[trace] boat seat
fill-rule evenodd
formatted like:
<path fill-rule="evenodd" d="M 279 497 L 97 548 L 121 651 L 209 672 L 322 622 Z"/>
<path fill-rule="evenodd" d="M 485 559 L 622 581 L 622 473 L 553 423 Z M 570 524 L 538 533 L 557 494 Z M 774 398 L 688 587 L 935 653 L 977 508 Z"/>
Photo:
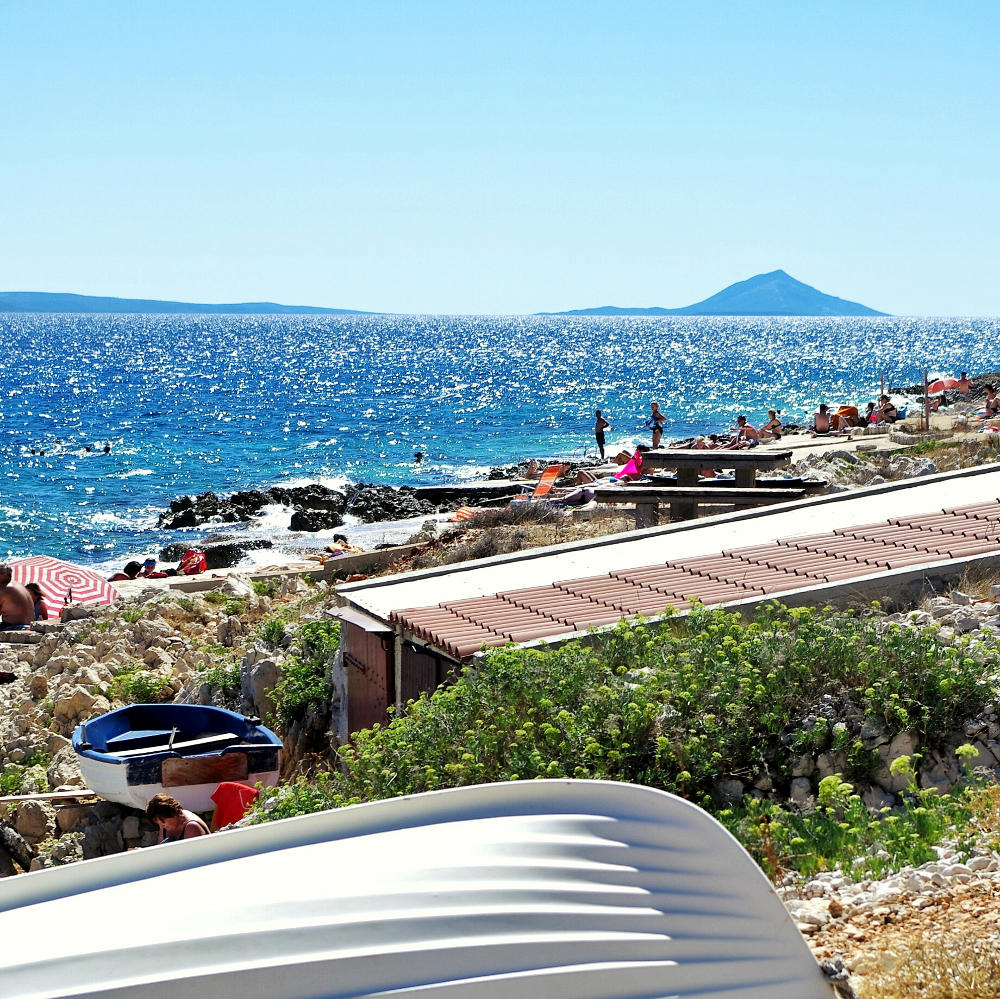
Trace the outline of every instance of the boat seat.
<path fill-rule="evenodd" d="M 125 758 L 161 753 L 172 751 L 181 755 L 193 755 L 227 747 L 241 741 L 241 737 L 233 733 L 220 733 L 195 739 L 183 740 L 175 740 L 171 748 L 169 740 L 159 744 L 120 751 L 113 748 L 104 751 L 110 755 Z"/>
<path fill-rule="evenodd" d="M 137 748 L 155 744 L 169 739 L 172 729 L 168 728 L 161 729 L 131 730 L 110 738 L 106 742 L 107 752 L 113 752 Z"/>

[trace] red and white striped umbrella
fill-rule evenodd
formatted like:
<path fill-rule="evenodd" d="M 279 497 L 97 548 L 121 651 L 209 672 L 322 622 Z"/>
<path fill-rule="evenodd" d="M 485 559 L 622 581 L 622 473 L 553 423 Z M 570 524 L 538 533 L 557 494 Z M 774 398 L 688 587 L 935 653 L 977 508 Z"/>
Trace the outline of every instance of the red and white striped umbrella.
<path fill-rule="evenodd" d="M 930 383 L 927 387 L 927 394 L 932 395 L 939 394 L 949 389 L 955 388 L 959 385 L 959 381 L 951 376 L 946 378 L 938 379 Z"/>
<path fill-rule="evenodd" d="M 23 584 L 37 581 L 44 595 L 46 606 L 57 615 L 61 606 L 69 601 L 87 604 L 108 604 L 121 596 L 108 581 L 89 569 L 48 556 L 36 556 L 8 562 L 14 579 Z"/>

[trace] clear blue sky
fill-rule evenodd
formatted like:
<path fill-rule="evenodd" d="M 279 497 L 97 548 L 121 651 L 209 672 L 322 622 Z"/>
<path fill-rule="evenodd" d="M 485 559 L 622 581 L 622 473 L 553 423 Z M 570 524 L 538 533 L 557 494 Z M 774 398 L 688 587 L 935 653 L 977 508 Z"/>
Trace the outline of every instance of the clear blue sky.
<path fill-rule="evenodd" d="M 526 312 L 605 305 L 685 305 L 755 273 L 780 268 L 824 291 L 902 315 L 1000 315 L 1000 58 L 1000 4 L 993 2 L 667 2 L 352 0 L 348 2 L 181 2 L 1 0 L 0 5 L 0 290 L 41 290 L 214 302 L 261 300 L 402 312 Z"/>

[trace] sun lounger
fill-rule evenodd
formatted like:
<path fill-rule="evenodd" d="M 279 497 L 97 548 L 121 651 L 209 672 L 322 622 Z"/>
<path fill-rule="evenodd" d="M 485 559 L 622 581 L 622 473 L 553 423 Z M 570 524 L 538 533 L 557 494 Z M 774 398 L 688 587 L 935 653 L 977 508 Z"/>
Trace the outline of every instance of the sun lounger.
<path fill-rule="evenodd" d="M 557 478 L 566 470 L 567 466 L 560 464 L 548 466 L 541 475 L 539 481 L 533 490 L 528 486 L 524 487 L 525 491 L 524 495 L 514 498 L 511 502 L 535 501 L 547 498 L 552 489 Z"/>

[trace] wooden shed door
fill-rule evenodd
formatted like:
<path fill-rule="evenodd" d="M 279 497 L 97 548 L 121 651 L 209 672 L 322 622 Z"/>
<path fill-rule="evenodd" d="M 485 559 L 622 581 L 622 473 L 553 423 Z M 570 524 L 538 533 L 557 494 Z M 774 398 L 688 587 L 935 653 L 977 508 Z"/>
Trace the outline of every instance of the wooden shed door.
<path fill-rule="evenodd" d="M 385 721 L 387 709 L 392 700 L 393 677 L 390 652 L 384 649 L 381 636 L 370 633 L 355 625 L 345 623 L 346 635 L 344 662 L 347 673 L 348 701 L 348 731 L 352 732 Z"/>

